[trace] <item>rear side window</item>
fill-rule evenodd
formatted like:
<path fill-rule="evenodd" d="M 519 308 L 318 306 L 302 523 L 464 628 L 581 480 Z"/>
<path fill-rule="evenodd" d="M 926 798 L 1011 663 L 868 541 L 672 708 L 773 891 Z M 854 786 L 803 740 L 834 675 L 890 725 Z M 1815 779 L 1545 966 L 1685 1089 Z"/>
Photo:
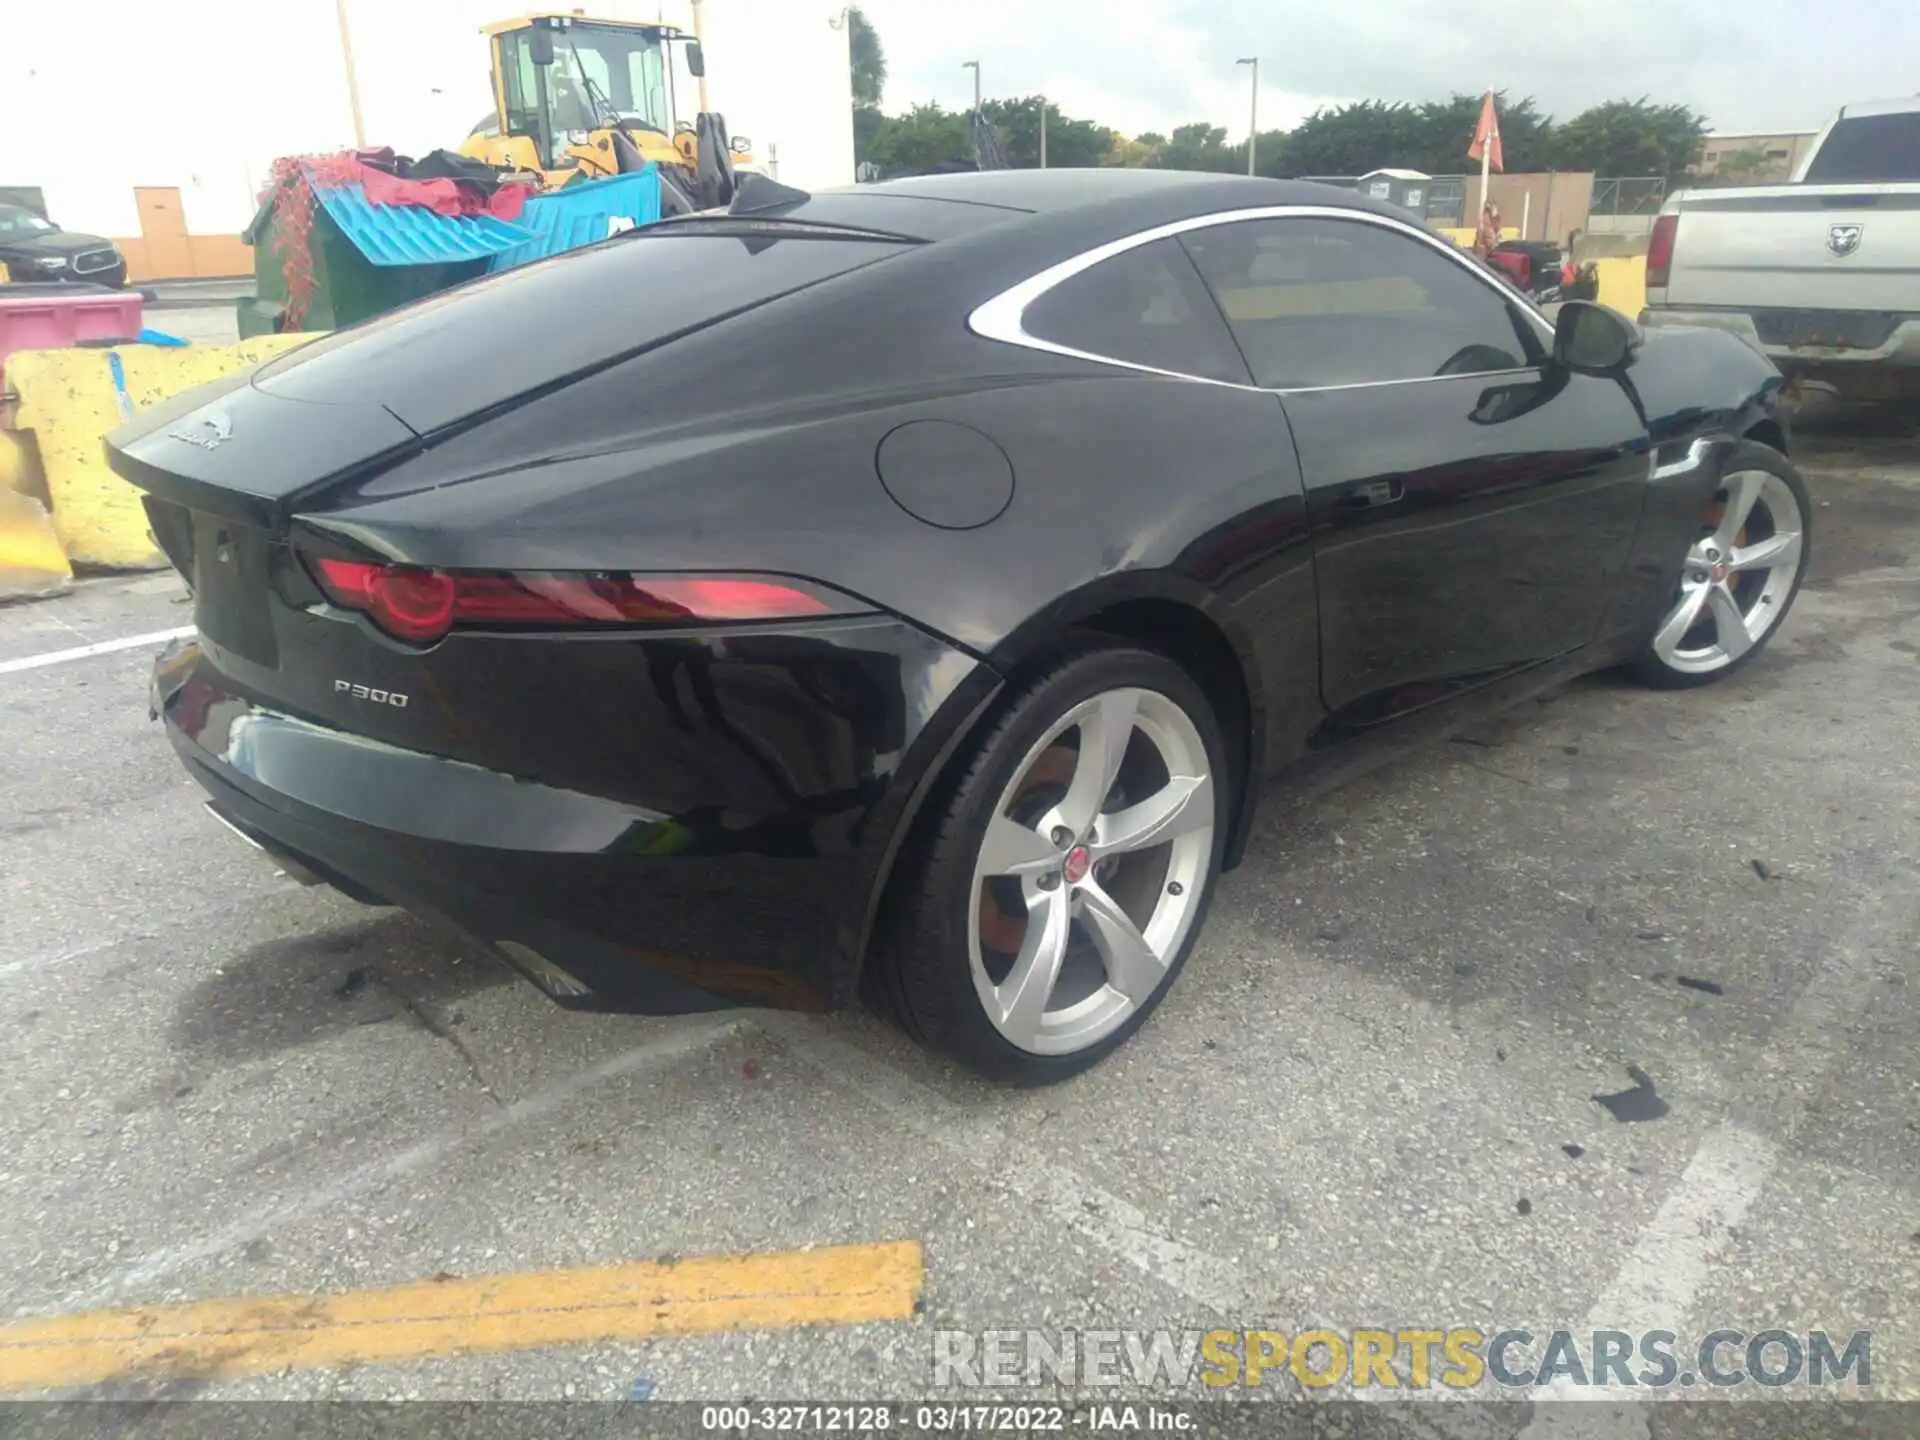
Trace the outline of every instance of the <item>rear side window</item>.
<path fill-rule="evenodd" d="M 1871 183 L 1920 181 L 1920 112 L 1854 117 L 1837 121 L 1809 164 L 1803 183 Z"/>
<path fill-rule="evenodd" d="M 1182 238 L 1250 365 L 1257 384 L 1275 389 L 1378 383 L 1521 368 L 1538 358 L 1514 311 L 1492 279 L 1484 281 L 1422 241 L 1365 222 L 1300 217 L 1236 222 L 1187 232 Z"/>
<path fill-rule="evenodd" d="M 1027 335 L 1075 350 L 1185 375 L 1245 384 L 1249 375 L 1231 336 L 1189 259 L 1175 240 L 1165 239 L 1138 246 L 1097 264 L 1047 291 L 1025 310 L 1021 323 Z"/>

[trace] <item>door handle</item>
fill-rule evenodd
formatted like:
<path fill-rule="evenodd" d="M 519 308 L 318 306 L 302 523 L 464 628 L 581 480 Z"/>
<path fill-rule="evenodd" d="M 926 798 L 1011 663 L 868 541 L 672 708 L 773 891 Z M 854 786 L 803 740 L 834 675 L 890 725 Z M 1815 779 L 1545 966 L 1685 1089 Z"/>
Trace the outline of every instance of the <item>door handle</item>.
<path fill-rule="evenodd" d="M 1399 479 L 1370 481 L 1350 485 L 1343 493 L 1341 502 L 1344 507 L 1352 509 L 1368 509 L 1379 508 L 1395 503 L 1404 498 L 1404 485 Z"/>

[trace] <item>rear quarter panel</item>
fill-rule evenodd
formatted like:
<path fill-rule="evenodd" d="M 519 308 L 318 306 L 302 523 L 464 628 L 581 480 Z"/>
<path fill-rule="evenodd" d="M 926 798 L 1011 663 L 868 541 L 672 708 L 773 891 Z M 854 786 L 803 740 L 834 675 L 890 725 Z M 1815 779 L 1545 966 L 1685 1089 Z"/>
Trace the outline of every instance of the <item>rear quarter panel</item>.
<path fill-rule="evenodd" d="M 1271 395 L 1075 361 L 980 339 L 965 329 L 963 315 L 1005 278 L 944 284 L 937 269 L 912 286 L 887 286 L 870 309 L 795 295 L 535 400 L 332 497 L 305 520 L 404 560 L 469 567 L 762 570 L 815 578 L 855 594 L 997 663 L 1015 662 L 1063 626 L 1115 600 L 1158 594 L 1208 610 L 1242 652 L 1255 690 L 1265 677 L 1285 676 L 1270 696 L 1290 716 L 1274 736 L 1304 734 L 1318 718 L 1314 598 L 1298 466 L 1282 409 Z M 912 517 L 891 499 L 875 463 L 881 442 L 902 424 L 931 419 L 963 424 L 990 438 L 1011 463 L 1012 497 L 994 520 L 970 529 L 940 528 Z"/>

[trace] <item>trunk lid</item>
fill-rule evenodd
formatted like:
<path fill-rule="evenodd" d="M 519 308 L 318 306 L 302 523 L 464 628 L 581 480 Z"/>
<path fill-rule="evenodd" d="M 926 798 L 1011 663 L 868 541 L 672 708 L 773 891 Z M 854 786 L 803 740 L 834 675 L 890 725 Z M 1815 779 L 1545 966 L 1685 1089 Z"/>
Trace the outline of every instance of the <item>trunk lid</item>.
<path fill-rule="evenodd" d="M 108 436 L 109 457 L 115 471 L 150 493 L 193 510 L 272 532 L 283 530 L 294 502 L 318 484 L 405 451 L 417 443 L 418 434 L 382 405 L 373 402 L 317 403 L 266 393 L 240 375 L 185 392 Z"/>

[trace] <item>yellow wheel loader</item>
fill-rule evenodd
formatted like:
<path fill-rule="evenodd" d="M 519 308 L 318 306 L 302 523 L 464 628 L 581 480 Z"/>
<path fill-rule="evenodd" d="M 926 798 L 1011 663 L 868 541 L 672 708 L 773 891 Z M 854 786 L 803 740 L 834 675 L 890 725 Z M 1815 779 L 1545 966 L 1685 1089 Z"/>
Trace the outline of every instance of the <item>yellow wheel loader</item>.
<path fill-rule="evenodd" d="M 716 208 L 731 200 L 736 165 L 753 161 L 746 143 L 729 139 L 723 118 L 705 110 L 705 62 L 698 39 L 672 25 L 593 19 L 577 13 L 548 13 L 488 25 L 495 111 L 476 126 L 460 148 L 462 154 L 539 180 L 543 188 L 555 188 L 575 178 L 592 179 L 640 170 L 650 161 L 660 167 L 667 210 Z M 687 71 L 699 81 L 702 105 L 691 124 L 678 120 L 670 51 L 683 46 Z"/>

